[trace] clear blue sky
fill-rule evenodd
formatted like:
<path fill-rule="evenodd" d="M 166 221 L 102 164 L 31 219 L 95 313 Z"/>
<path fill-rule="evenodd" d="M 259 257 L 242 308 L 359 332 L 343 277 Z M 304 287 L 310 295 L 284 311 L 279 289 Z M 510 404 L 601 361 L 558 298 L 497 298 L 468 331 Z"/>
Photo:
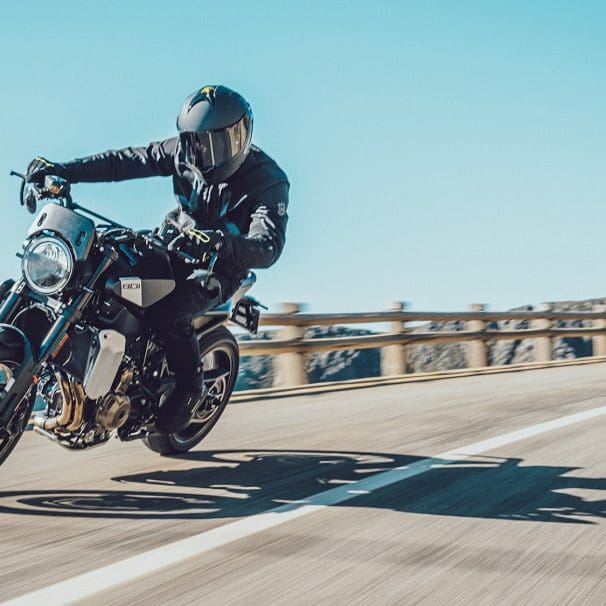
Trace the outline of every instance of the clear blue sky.
<path fill-rule="evenodd" d="M 288 244 L 282 259 L 272 270 L 260 272 L 256 295 L 271 305 L 284 300 L 308 302 L 317 311 L 376 310 L 396 299 L 411 300 L 414 309 L 457 310 L 472 302 L 488 302 L 494 310 L 539 301 L 606 296 L 606 201 L 604 180 L 606 161 L 606 2 L 517 1 L 230 1 L 36 1 L 0 2 L 0 198 L 4 209 L 0 230 L 0 268 L 3 275 L 15 273 L 18 266 L 13 256 L 31 219 L 17 204 L 18 183 L 7 175 L 11 168 L 22 169 L 36 153 L 58 161 L 115 147 L 143 144 L 173 135 L 175 116 L 184 97 L 203 83 L 223 83 L 240 91 L 251 102 L 255 115 L 255 141 L 282 165 L 292 181 Z M 153 227 L 173 205 L 170 179 L 151 179 L 119 184 L 81 185 L 74 190 L 80 199 L 121 221 Z"/>

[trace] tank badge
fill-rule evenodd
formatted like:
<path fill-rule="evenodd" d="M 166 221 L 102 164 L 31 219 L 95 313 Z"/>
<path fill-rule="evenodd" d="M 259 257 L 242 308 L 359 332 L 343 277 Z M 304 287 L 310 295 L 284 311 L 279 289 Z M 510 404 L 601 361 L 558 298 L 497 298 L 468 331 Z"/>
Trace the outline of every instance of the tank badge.
<path fill-rule="evenodd" d="M 120 278 L 121 292 L 121 297 L 126 300 L 139 306 L 143 306 L 142 282 L 141 278 L 134 277 L 132 278 Z"/>

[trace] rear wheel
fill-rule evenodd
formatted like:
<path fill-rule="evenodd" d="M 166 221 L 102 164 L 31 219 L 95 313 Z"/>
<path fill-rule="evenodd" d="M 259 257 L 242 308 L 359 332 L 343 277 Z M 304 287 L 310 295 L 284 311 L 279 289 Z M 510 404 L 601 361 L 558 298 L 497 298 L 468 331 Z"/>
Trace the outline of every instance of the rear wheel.
<path fill-rule="evenodd" d="M 12 417 L 5 427 L 0 427 L 0 464 L 1 466 L 11 453 L 22 436 L 28 423 L 34 405 L 35 397 L 35 389 L 32 387 L 18 405 Z M 12 378 L 20 363 L 18 363 L 8 357 L 7 353 L 0 351 L 0 390 L 2 390 Z"/>
<path fill-rule="evenodd" d="M 224 411 L 234 389 L 239 367 L 239 349 L 236 341 L 232 334 L 224 327 L 220 327 L 200 339 L 200 347 L 203 364 L 205 383 L 208 389 L 207 397 L 191 424 L 181 432 L 173 433 L 155 433 L 150 435 L 143 440 L 146 446 L 156 452 L 166 455 L 183 453 L 188 451 L 202 441 L 212 429 Z"/>

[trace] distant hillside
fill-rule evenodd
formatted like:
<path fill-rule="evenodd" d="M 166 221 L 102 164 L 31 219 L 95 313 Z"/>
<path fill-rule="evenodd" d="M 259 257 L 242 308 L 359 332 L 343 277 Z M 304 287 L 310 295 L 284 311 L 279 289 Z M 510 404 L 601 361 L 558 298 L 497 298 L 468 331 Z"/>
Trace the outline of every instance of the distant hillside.
<path fill-rule="evenodd" d="M 380 375 L 380 349 L 313 353 L 308 356 L 306 365 L 309 379 L 311 383 L 353 379 Z M 410 372 L 426 372 L 466 367 L 467 344 L 463 343 L 445 343 L 441 344 L 421 344 L 410 347 L 408 361 Z M 272 356 L 242 357 L 236 390 L 272 387 Z M 489 343 L 489 365 L 503 365 L 534 361 L 534 339 L 506 341 L 494 341 Z M 554 343 L 554 359 L 585 357 L 592 355 L 592 338 L 572 337 L 559 339 Z M 306 333 L 306 338 L 319 338 L 373 334 L 371 331 L 341 326 L 331 327 L 312 327 Z M 580 301 L 551 302 L 554 311 L 591 311 L 593 304 L 606 303 L 606 298 Z M 415 328 L 414 331 L 453 331 L 464 330 L 464 322 L 433 322 Z M 508 330 L 529 328 L 529 321 L 501 321 L 489 323 L 490 330 Z M 557 327 L 579 327 L 590 326 L 590 322 L 580 321 L 559 321 Z M 266 331 L 259 334 L 258 338 L 270 339 L 272 332 Z M 533 306 L 522 306 L 510 311 L 532 310 Z"/>
<path fill-rule="evenodd" d="M 370 376 L 378 376 L 380 372 L 380 349 L 368 349 L 331 352 L 321 352 L 310 354 L 306 360 L 306 368 L 309 379 L 311 383 L 352 379 Z M 251 356 L 242 358 L 236 388 L 238 390 L 272 387 L 273 377 L 272 356 Z M 323 338 L 373 334 L 372 331 L 341 326 L 333 327 L 310 327 L 305 334 L 305 338 Z M 270 339 L 272 332 L 265 331 L 254 338 L 265 339 Z M 244 336 L 242 340 L 250 340 L 250 336 Z"/>

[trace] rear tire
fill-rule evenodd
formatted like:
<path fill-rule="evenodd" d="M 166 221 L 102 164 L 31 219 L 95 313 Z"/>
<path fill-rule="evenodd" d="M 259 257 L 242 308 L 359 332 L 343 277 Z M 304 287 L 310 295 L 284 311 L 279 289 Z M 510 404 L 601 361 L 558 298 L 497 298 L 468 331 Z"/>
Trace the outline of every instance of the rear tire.
<path fill-rule="evenodd" d="M 205 421 L 194 423 L 181 432 L 173 433 L 153 433 L 142 440 L 146 446 L 155 452 L 165 455 L 181 454 L 186 452 L 201 442 L 213 428 L 225 409 L 231 396 L 236 382 L 239 366 L 239 350 L 237 342 L 229 330 L 222 326 L 200 338 L 200 348 L 205 374 L 214 371 L 218 374 L 224 371 L 225 375 L 208 384 L 209 394 L 207 399 L 212 409 L 199 412 L 198 415 L 205 415 L 209 418 Z"/>

